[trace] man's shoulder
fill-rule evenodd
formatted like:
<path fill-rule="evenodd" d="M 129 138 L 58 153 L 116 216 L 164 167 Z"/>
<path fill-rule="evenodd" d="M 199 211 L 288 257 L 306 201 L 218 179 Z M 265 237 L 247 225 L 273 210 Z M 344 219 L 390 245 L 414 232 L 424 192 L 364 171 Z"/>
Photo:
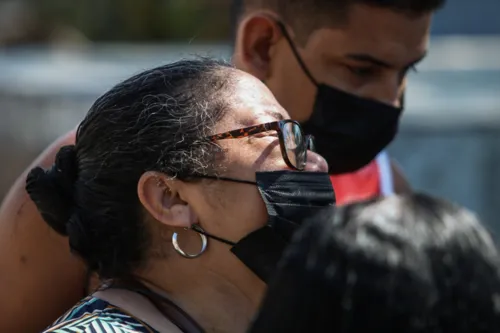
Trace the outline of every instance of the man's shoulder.
<path fill-rule="evenodd" d="M 83 296 L 84 270 L 83 263 L 74 257 L 69 250 L 67 238 L 55 234 L 44 221 L 25 190 L 26 176 L 31 169 L 36 166 L 49 167 L 54 163 L 55 155 L 61 146 L 74 144 L 75 138 L 75 129 L 64 134 L 49 147 L 23 172 L 19 176 L 3 200 L 0 207 L 0 270 L 11 272 L 10 276 L 16 277 L 3 279 L 0 288 L 0 293 L 3 297 L 0 301 L 0 307 L 2 314 L 0 321 L 1 332 L 8 331 L 23 332 L 38 329 L 54 318 Z M 30 321 L 24 321 L 26 313 L 30 313 Z M 29 303 L 22 301 L 29 298 Z M 59 274 L 49 274 L 55 271 Z M 52 288 L 55 284 L 59 288 Z"/>

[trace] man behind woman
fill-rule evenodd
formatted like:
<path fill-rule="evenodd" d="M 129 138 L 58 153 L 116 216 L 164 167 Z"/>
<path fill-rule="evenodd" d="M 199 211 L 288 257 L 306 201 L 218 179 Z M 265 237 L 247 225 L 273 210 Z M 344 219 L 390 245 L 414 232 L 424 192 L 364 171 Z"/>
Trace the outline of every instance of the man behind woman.
<path fill-rule="evenodd" d="M 474 217 L 460 207 L 423 195 L 378 199 L 333 209 L 334 196 L 325 161 L 307 148 L 311 142 L 297 122 L 288 120 L 288 115 L 264 85 L 253 77 L 216 60 L 202 59 L 182 61 L 150 70 L 124 81 L 98 99 L 78 129 L 76 144 L 61 148 L 51 169 L 33 169 L 27 178 L 27 191 L 47 223 L 57 232 L 67 236 L 71 248 L 105 283 L 100 290 L 79 303 L 58 320 L 47 332 L 101 332 L 245 332 L 253 319 L 252 332 L 353 332 L 370 330 L 379 332 L 497 332 L 500 290 L 497 251 L 489 235 Z M 276 274 L 272 275 L 288 242 L 297 230 L 294 243 L 289 247 Z M 259 314 L 255 317 L 263 298 L 267 280 L 272 282 Z"/>
<path fill-rule="evenodd" d="M 328 160 L 332 180 L 340 204 L 382 194 L 407 192 L 411 189 L 383 150 L 397 132 L 399 118 L 403 110 L 403 97 L 407 74 L 426 54 L 432 13 L 444 4 L 444 0 L 359 0 L 355 1 L 323 0 L 244 0 L 238 20 L 234 55 L 233 59 L 236 66 L 263 81 L 293 118 L 307 128 L 306 133 L 316 136 L 318 152 Z M 10 272 L 10 275 L 0 274 L 0 314 L 0 331 L 18 331 L 35 332 L 48 324 L 65 309 L 85 294 L 87 268 L 69 253 L 66 239 L 56 235 L 47 228 L 33 203 L 24 190 L 26 171 L 18 179 L 0 207 L 0 272 Z M 53 164 L 56 153 L 61 146 L 75 143 L 75 132 L 71 131 L 51 145 L 32 165 L 41 165 L 48 168 Z M 31 313 L 31 321 L 24 320 L 26 311 Z"/>

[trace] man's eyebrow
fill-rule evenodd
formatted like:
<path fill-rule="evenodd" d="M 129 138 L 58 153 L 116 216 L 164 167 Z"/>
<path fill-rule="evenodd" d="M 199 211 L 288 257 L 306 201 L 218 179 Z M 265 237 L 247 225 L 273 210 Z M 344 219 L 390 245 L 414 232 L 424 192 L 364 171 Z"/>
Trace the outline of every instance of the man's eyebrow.
<path fill-rule="evenodd" d="M 347 54 L 346 57 L 357 61 L 369 63 L 380 67 L 391 68 L 396 68 L 398 67 L 385 61 L 372 56 L 368 54 Z M 413 66 L 423 60 L 427 54 L 427 52 L 426 52 L 419 57 L 405 66 L 403 67 L 405 68 Z"/>

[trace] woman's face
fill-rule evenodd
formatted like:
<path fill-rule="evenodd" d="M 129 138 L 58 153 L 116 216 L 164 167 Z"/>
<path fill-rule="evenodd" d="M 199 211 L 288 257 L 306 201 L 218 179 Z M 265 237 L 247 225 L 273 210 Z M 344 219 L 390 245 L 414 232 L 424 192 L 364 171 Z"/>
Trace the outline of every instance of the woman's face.
<path fill-rule="evenodd" d="M 200 223 L 208 233 L 236 242 L 266 224 L 268 217 L 265 205 L 258 190 L 257 186 L 226 181 L 213 181 L 209 180 L 201 184 L 193 184 L 190 203 L 195 211 Z M 237 139 L 219 140 L 218 144 L 224 149 L 224 169 L 218 172 L 220 176 L 236 179 L 255 181 L 257 171 L 290 170 L 282 155 L 276 131 L 271 131 Z M 216 127 L 213 134 L 221 133 L 233 130 L 289 118 L 288 114 L 278 103 L 266 86 L 252 76 L 242 72 L 234 93 L 235 99 L 232 109 Z M 327 163 L 321 156 L 309 151 L 306 170 L 327 172 Z"/>
<path fill-rule="evenodd" d="M 178 200 L 162 213 L 151 214 L 158 220 L 170 226 L 188 228 L 193 224 L 198 224 L 208 233 L 235 243 L 267 223 L 268 217 L 265 205 L 256 185 L 220 180 L 203 180 L 196 182 L 186 182 L 175 180 L 170 182 L 171 189 L 174 187 Z M 272 131 L 242 138 L 219 140 L 218 143 L 224 151 L 221 169 L 217 172 L 219 176 L 243 180 L 256 181 L 256 171 L 290 170 L 282 155 L 277 133 Z M 235 75 L 239 77 L 232 95 L 231 108 L 214 129 L 212 134 L 216 134 L 289 118 L 288 114 L 278 103 L 266 86 L 249 74 L 240 72 Z M 229 245 L 210 239 L 208 249 L 198 260 L 203 261 L 203 265 L 220 274 L 224 271 L 229 274 L 248 274 L 248 270 L 230 251 Z M 178 233 L 182 248 L 191 253 L 197 253 L 200 248 L 200 238 L 196 232 L 175 228 Z M 312 152 L 308 152 L 306 170 L 327 172 L 327 164 L 323 158 Z M 148 201 L 143 193 L 141 201 Z"/>

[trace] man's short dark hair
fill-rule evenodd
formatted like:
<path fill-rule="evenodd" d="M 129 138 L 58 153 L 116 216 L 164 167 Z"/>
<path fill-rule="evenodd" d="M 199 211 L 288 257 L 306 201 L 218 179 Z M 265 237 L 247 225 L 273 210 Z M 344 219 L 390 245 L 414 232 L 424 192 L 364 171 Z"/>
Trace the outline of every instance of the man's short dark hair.
<path fill-rule="evenodd" d="M 372 6 L 378 8 L 384 8 L 412 16 L 417 16 L 438 10 L 445 4 L 446 0 L 233 0 L 233 13 L 235 13 L 237 18 L 241 18 L 244 14 L 253 12 L 259 10 L 269 10 L 274 12 L 280 16 L 282 20 L 296 28 L 300 26 L 299 35 L 306 35 L 321 24 L 325 23 L 327 18 L 331 25 L 332 17 L 335 22 L 332 24 L 342 24 L 345 20 L 350 5 L 361 4 Z M 238 19 L 232 22 L 237 23 Z"/>

